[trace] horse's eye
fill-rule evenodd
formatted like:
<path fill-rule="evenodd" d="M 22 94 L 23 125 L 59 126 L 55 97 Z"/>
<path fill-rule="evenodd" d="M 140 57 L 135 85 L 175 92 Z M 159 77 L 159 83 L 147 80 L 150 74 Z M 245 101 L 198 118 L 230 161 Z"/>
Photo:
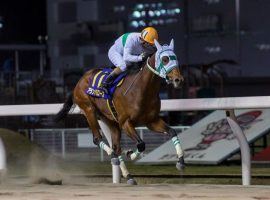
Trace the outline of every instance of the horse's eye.
<path fill-rule="evenodd" d="M 164 65 L 168 64 L 169 60 L 169 57 L 168 56 L 163 56 L 162 59 L 163 66 Z"/>

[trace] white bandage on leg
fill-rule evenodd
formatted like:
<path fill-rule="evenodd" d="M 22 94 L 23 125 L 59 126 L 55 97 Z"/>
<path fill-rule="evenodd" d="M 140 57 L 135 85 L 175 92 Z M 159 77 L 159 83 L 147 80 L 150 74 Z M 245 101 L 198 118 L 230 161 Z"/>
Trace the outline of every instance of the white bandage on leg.
<path fill-rule="evenodd" d="M 180 142 L 177 136 L 175 136 L 171 139 L 175 147 L 178 158 L 182 157 L 183 156 L 183 152 L 181 147 Z"/>
<path fill-rule="evenodd" d="M 130 155 L 130 159 L 133 160 L 134 160 L 141 154 L 138 150 L 138 149 Z"/>
<path fill-rule="evenodd" d="M 123 177 L 125 177 L 126 178 L 129 173 L 127 169 L 123 159 L 122 156 L 119 156 L 118 158 L 120 162 L 120 168 L 122 172 Z"/>
<path fill-rule="evenodd" d="M 102 141 L 99 143 L 100 148 L 107 152 L 108 155 L 111 155 L 113 153 L 113 149 L 112 149 L 106 144 Z"/>

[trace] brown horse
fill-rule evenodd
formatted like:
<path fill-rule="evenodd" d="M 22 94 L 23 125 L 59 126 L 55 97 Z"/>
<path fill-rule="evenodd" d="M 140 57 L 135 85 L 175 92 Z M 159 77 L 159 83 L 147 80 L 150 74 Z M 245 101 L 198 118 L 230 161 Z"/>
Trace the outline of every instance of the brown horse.
<path fill-rule="evenodd" d="M 77 104 L 80 108 L 85 116 L 93 133 L 93 137 L 94 143 L 104 150 L 113 157 L 118 157 L 120 161 L 120 167 L 124 177 L 129 180 L 133 180 L 125 166 L 121 155 L 122 151 L 120 146 L 121 130 L 124 130 L 127 135 L 133 140 L 137 142 L 137 150 L 127 154 L 130 159 L 134 160 L 139 154 L 145 150 L 145 144 L 136 131 L 135 127 L 143 125 L 156 132 L 167 134 L 171 137 L 172 141 L 175 146 L 178 159 L 177 168 L 184 168 L 183 154 L 176 131 L 170 127 L 159 117 L 161 102 L 160 103 L 159 92 L 162 78 L 166 79 L 168 83 L 172 83 L 175 88 L 179 88 L 183 82 L 183 78 L 180 72 L 177 60 L 173 50 L 174 48 L 173 39 L 169 46 L 165 45 L 161 46 L 156 40 L 155 43 L 157 50 L 142 66 L 141 70 L 136 74 L 129 74 L 124 80 L 121 86 L 117 88 L 113 96 L 113 102 L 117 115 L 117 119 L 113 116 L 108 107 L 105 99 L 91 97 L 84 92 L 89 85 L 89 79 L 93 79 L 94 75 L 101 69 L 93 69 L 86 72 L 77 84 L 72 94 L 64 104 L 63 109 L 56 115 L 58 120 L 67 115 L 73 104 Z M 109 128 L 111 132 L 112 144 L 112 149 L 103 142 L 99 127 L 98 118 L 102 120 Z"/>

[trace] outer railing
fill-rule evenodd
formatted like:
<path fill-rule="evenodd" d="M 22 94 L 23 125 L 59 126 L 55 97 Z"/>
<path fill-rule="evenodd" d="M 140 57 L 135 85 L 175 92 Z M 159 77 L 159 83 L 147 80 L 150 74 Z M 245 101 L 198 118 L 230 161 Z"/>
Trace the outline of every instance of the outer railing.
<path fill-rule="evenodd" d="M 87 152 L 85 159 L 80 153 L 77 159 L 81 160 L 102 161 L 109 160 L 105 156 L 104 151 L 99 151 L 99 148 L 92 142 L 93 140 L 92 132 L 87 128 L 42 128 L 40 129 L 20 129 L 17 131 L 27 134 L 30 140 L 40 145 L 44 148 L 52 153 L 63 157 L 61 158 L 68 159 L 71 151 L 73 160 L 74 158 L 74 153 L 79 152 Z M 143 155 L 144 155 L 158 147 L 166 141 L 168 140 L 168 136 L 161 134 L 157 134 L 149 130 L 145 127 L 137 127 L 136 129 L 141 138 L 147 143 L 147 147 Z M 121 138 L 121 143 L 122 149 L 130 149 L 134 142 L 124 133 Z M 189 126 L 171 126 L 178 132 L 176 133 L 181 133 L 189 128 Z M 79 137 L 79 136 L 83 137 L 84 142 Z"/>
<path fill-rule="evenodd" d="M 242 163 L 242 185 L 250 185 L 250 151 L 248 143 L 246 137 L 237 122 L 234 112 L 235 109 L 242 109 L 265 108 L 270 108 L 270 96 L 261 96 L 257 97 L 242 97 L 220 98 L 187 99 L 179 99 L 161 100 L 161 111 L 183 111 L 206 110 L 225 110 L 226 112 L 228 122 L 233 132 L 236 136 L 240 146 Z M 52 115 L 57 113 L 60 108 L 61 108 L 62 104 L 43 104 L 37 105 L 18 105 L 0 106 L 0 116 L 8 116 L 31 115 Z M 0 141 L 0 167 L 6 167 L 4 162 L 5 158 L 4 149 L 2 144 Z M 108 129 L 104 123 L 100 123 L 104 133 L 109 136 L 108 130 Z M 76 107 L 71 113 L 80 113 L 79 107 Z M 108 136 L 108 141 L 111 142 Z"/>

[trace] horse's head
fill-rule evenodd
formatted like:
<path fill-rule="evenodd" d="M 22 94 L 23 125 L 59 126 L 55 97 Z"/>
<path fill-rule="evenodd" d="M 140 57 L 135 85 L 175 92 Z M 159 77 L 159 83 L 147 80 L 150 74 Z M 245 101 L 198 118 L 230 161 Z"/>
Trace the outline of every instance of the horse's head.
<path fill-rule="evenodd" d="M 174 43 L 173 39 L 172 39 L 169 46 L 165 45 L 161 46 L 155 39 L 155 45 L 157 49 L 157 50 L 155 54 L 155 73 L 166 80 L 168 84 L 172 83 L 175 89 L 176 88 L 180 88 L 184 80 L 183 76 L 181 75 L 179 67 L 177 58 L 174 52 Z"/>

